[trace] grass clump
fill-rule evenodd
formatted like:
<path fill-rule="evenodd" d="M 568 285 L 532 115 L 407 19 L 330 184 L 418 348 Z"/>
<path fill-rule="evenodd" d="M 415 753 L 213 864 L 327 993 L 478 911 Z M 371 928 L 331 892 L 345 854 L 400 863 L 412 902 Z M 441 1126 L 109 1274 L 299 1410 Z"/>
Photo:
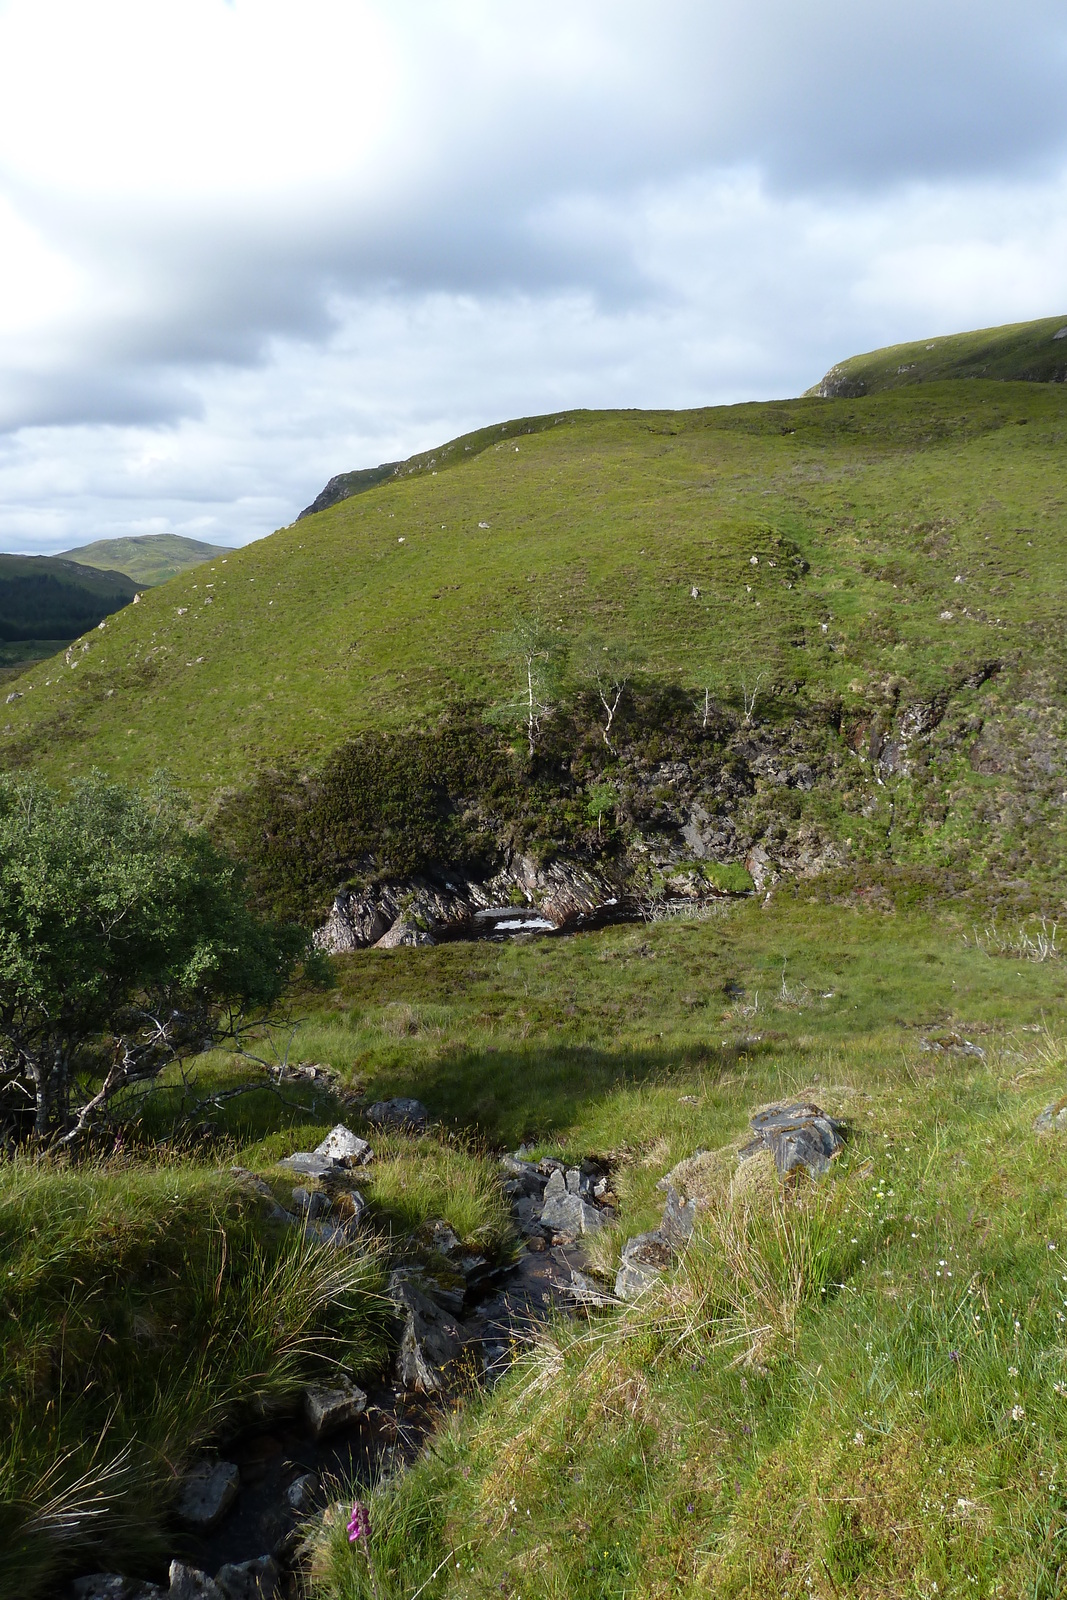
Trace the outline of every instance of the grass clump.
<path fill-rule="evenodd" d="M 231 1174 L 178 1159 L 149 1164 L 119 1157 L 74 1168 L 15 1160 L 0 1165 L 0 1278 L 3 1551 L 0 1578 L 23 1596 L 46 1593 L 69 1564 L 137 1566 L 162 1554 L 165 1522 L 181 1464 L 222 1430 L 236 1426 L 340 1359 L 357 1371 L 371 1371 L 385 1350 L 380 1266 L 373 1254 L 343 1256 L 300 1235 L 265 1226 L 258 1199 L 242 1190 Z"/>

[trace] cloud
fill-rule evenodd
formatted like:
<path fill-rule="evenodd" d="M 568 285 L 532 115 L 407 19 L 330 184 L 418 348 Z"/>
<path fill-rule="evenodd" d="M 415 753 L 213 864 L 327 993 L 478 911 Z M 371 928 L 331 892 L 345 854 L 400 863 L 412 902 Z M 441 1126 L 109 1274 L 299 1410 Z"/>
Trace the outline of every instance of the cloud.
<path fill-rule="evenodd" d="M 57 546 L 161 518 L 238 541 L 291 518 L 334 470 L 406 453 L 498 415 L 578 404 L 679 404 L 796 391 L 842 354 L 913 334 L 1067 308 L 1061 229 L 1067 149 L 1067 20 L 1059 3 L 944 0 L 792 0 L 738 5 L 721 0 L 550 0 L 525 10 L 484 0 L 180 0 L 0 0 L 0 395 L 2 539 L 7 547 Z"/>

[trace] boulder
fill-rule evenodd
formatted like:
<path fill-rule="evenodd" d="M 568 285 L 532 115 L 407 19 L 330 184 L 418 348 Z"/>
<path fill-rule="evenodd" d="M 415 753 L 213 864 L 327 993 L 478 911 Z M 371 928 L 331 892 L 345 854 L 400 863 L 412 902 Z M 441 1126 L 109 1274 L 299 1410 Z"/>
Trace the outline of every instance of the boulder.
<path fill-rule="evenodd" d="M 343 1167 L 365 1166 L 373 1157 L 373 1151 L 370 1144 L 342 1124 L 337 1124 L 315 1149 L 314 1154 L 328 1160 L 335 1165 Z"/>
<path fill-rule="evenodd" d="M 809 1103 L 777 1104 L 762 1108 L 749 1119 L 755 1137 L 739 1151 L 739 1159 L 743 1161 L 765 1149 L 772 1153 L 778 1173 L 783 1177 L 802 1167 L 815 1177 L 827 1173 L 831 1161 L 843 1146 L 843 1128 L 816 1105 Z"/>
<path fill-rule="evenodd" d="M 418 925 L 410 916 L 401 914 L 383 936 L 376 941 L 374 948 L 383 950 L 404 947 L 423 947 L 436 945 L 436 941 L 430 933 Z"/>
<path fill-rule="evenodd" d="M 455 1320 L 429 1294 L 398 1268 L 391 1276 L 387 1292 L 403 1325 L 396 1361 L 396 1374 L 405 1389 L 431 1395 L 445 1387 L 445 1369 L 460 1354 L 463 1344 L 461 1332 Z"/>
<path fill-rule="evenodd" d="M 263 1556 L 237 1564 L 228 1563 L 219 1569 L 215 1581 L 226 1600 L 273 1600 L 279 1590 L 280 1576 L 279 1569 L 270 1555 Z"/>
<path fill-rule="evenodd" d="M 595 1232 L 603 1225 L 600 1211 L 577 1194 L 565 1190 L 549 1197 L 546 1189 L 546 1200 L 542 1210 L 540 1219 L 542 1227 L 556 1235 L 572 1239 Z"/>
<path fill-rule="evenodd" d="M 237 1466 L 232 1462 L 204 1460 L 194 1465 L 184 1477 L 176 1505 L 177 1517 L 188 1527 L 198 1532 L 210 1532 L 218 1525 L 234 1503 L 240 1484 L 240 1474 Z"/>
<path fill-rule="evenodd" d="M 170 1579 L 170 1586 L 167 1592 L 167 1600 L 227 1600 L 222 1591 L 212 1578 L 200 1570 L 175 1560 L 171 1562 L 169 1571 Z"/>
<path fill-rule="evenodd" d="M 516 1155 L 505 1155 L 500 1162 L 501 1171 L 505 1174 L 505 1189 L 512 1194 L 522 1194 L 533 1197 L 540 1197 L 545 1187 L 545 1179 L 536 1166 Z"/>
<path fill-rule="evenodd" d="M 615 1283 L 616 1299 L 634 1301 L 651 1286 L 673 1263 L 673 1252 L 658 1230 L 631 1237 L 624 1245 Z"/>
<path fill-rule="evenodd" d="M 330 1208 L 330 1202 L 327 1196 L 320 1190 L 310 1192 L 302 1187 L 297 1187 L 292 1190 L 292 1200 L 296 1211 L 313 1219 L 328 1212 Z"/>
<path fill-rule="evenodd" d="M 416 1099 L 399 1097 L 385 1101 L 376 1102 L 367 1108 L 364 1114 L 367 1121 L 375 1126 L 419 1129 L 425 1127 L 429 1120 L 429 1114 L 421 1102 Z"/>
<path fill-rule="evenodd" d="M 367 1396 L 354 1382 L 346 1378 L 335 1386 L 307 1388 L 304 1398 L 304 1414 L 314 1438 L 318 1440 L 350 1424 L 366 1412 Z"/>
<path fill-rule="evenodd" d="M 608 1292 L 602 1288 L 586 1275 L 572 1267 L 569 1294 L 577 1304 L 594 1309 L 611 1307 L 617 1304 L 617 1300 Z"/>
<path fill-rule="evenodd" d="M 335 1170 L 335 1162 L 312 1152 L 299 1151 L 279 1161 L 278 1165 L 300 1175 L 320 1179 Z"/>

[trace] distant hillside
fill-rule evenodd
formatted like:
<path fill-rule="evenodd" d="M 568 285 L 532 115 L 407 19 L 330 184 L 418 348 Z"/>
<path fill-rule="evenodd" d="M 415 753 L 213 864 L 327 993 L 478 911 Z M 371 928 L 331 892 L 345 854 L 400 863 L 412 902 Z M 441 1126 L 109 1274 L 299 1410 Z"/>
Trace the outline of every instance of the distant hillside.
<path fill-rule="evenodd" d="M 230 553 L 227 548 L 172 534 L 158 534 L 102 540 L 61 553 L 63 559 L 90 568 L 123 573 L 141 587 L 158 585 L 178 574 L 204 562 Z"/>
<path fill-rule="evenodd" d="M 828 398 L 852 398 L 921 383 L 961 379 L 985 379 L 1039 383 L 1062 383 L 1067 381 L 1067 317 L 1061 316 L 897 345 L 852 357 L 834 366 L 807 394 Z"/>
<path fill-rule="evenodd" d="M 97 571 L 57 557 L 0 555 L 0 641 L 7 643 L 34 641 L 67 642 L 94 628 L 104 619 L 131 602 L 137 589 L 132 580 L 119 571 Z"/>

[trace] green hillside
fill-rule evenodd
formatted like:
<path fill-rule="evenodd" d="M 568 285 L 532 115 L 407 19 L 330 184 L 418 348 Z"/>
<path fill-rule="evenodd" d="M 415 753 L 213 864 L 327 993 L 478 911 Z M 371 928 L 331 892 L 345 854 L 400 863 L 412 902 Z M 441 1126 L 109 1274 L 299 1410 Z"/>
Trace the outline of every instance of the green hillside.
<path fill-rule="evenodd" d="M 157 585 L 178 574 L 204 562 L 229 553 L 227 548 L 172 534 L 159 534 L 126 537 L 96 541 L 61 554 L 64 559 L 87 567 L 121 572 L 142 586 Z"/>
<path fill-rule="evenodd" d="M 119 571 L 93 571 L 57 557 L 0 555 L 0 641 L 5 645 L 28 645 L 37 641 L 70 641 L 95 626 L 103 619 L 130 602 L 136 590 L 132 581 Z"/>
<path fill-rule="evenodd" d="M 847 398 L 873 394 L 910 385 L 954 379 L 978 379 L 1040 383 L 1062 383 L 1067 381 L 1067 318 L 1055 317 L 900 344 L 853 357 L 834 366 L 809 393 L 825 398 Z"/>
<path fill-rule="evenodd" d="M 6 765 L 35 765 L 56 778 L 98 765 L 129 780 L 166 766 L 205 802 L 268 762 L 319 758 L 358 730 L 431 721 L 455 698 L 507 701 L 517 692 L 513 668 L 499 654 L 500 631 L 535 613 L 576 641 L 589 629 L 630 642 L 656 678 L 740 703 L 741 679 L 763 671 L 764 689 L 803 705 L 837 697 L 847 706 L 881 700 L 890 679 L 928 695 L 979 659 L 1009 660 L 1060 683 L 1060 641 L 1067 612 L 1064 503 L 1059 486 L 1067 413 L 1067 389 L 979 382 L 928 386 L 855 401 L 804 400 L 676 413 L 573 413 L 477 436 L 477 450 L 460 441 L 381 486 L 153 590 L 78 647 L 76 672 L 57 661 L 26 675 L 0 734 Z"/>

